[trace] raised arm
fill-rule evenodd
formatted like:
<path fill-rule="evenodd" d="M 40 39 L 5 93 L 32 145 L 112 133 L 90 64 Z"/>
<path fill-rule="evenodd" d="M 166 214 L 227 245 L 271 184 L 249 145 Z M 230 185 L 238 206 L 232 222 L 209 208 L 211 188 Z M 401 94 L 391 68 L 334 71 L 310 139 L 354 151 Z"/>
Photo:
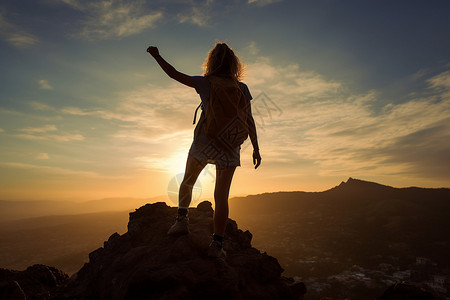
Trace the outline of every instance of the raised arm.
<path fill-rule="evenodd" d="M 147 52 L 153 56 L 153 57 L 168 76 L 173 79 L 181 83 L 190 87 L 194 87 L 191 76 L 182 73 L 176 70 L 175 68 L 162 58 L 157 47 L 155 47 L 151 46 L 147 48 Z"/>

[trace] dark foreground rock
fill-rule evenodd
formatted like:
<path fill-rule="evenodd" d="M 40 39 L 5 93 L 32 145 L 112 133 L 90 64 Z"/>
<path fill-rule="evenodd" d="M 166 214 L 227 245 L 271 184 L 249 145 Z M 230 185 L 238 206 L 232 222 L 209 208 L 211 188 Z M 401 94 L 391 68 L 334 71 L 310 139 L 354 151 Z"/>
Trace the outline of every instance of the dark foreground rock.
<path fill-rule="evenodd" d="M 73 276 L 66 286 L 53 294 L 53 299 L 301 299 L 306 290 L 304 284 L 282 277 L 283 270 L 276 259 L 251 247 L 252 234 L 248 231 L 244 232 L 238 229 L 235 221 L 228 219 L 224 247 L 228 254 L 225 260 L 208 258 L 207 251 L 213 231 L 212 222 L 213 211 L 209 202 L 203 202 L 189 212 L 191 234 L 179 237 L 171 237 L 166 234 L 173 222 L 176 215 L 176 208 L 169 207 L 164 203 L 148 204 L 131 213 L 127 233 L 121 235 L 114 233 L 102 247 L 89 254 L 89 262 Z"/>
<path fill-rule="evenodd" d="M 68 280 L 68 275 L 61 271 L 55 268 L 42 265 L 34 265 L 23 271 L 16 271 L 4 269 L 0 269 L 0 299 L 10 300 L 45 299 L 49 298 L 51 294 L 55 292 L 57 288 Z"/>

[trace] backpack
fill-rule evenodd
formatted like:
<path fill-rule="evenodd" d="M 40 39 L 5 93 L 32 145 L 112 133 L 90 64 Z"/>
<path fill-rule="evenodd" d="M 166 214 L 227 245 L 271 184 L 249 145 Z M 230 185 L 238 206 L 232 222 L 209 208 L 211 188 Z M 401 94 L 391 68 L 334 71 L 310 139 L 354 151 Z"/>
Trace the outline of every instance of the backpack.
<path fill-rule="evenodd" d="M 247 139 L 249 131 L 247 123 L 248 109 L 249 103 L 236 81 L 228 77 L 212 76 L 208 76 L 211 86 L 210 96 L 203 123 L 202 128 L 208 137 L 219 146 L 228 148 L 232 150 L 241 145 Z"/>

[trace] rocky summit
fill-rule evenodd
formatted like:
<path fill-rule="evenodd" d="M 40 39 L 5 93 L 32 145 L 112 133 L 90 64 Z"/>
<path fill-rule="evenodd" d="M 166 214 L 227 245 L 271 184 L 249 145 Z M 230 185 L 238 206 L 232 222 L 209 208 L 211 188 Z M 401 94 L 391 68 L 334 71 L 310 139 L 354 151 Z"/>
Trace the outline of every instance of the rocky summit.
<path fill-rule="evenodd" d="M 236 222 L 229 218 L 223 247 L 227 252 L 226 259 L 208 258 L 207 253 L 213 230 L 213 211 L 210 202 L 203 202 L 189 211 L 190 234 L 178 237 L 171 237 L 166 234 L 175 219 L 178 210 L 161 202 L 146 205 L 131 213 L 127 232 L 122 235 L 115 233 L 105 242 L 103 247 L 90 253 L 89 260 L 70 280 L 51 295 L 51 299 L 301 299 L 306 291 L 304 284 L 281 276 L 283 270 L 276 259 L 251 247 L 252 233 L 238 229 Z"/>

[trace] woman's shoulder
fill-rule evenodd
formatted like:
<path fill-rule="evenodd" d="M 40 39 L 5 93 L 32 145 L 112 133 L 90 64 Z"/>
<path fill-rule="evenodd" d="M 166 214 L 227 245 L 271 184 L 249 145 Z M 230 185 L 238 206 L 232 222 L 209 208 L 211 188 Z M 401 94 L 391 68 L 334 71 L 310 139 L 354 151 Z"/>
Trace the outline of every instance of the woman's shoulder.
<path fill-rule="evenodd" d="M 207 93 L 210 86 L 210 82 L 208 80 L 205 76 L 191 76 L 194 87 L 196 90 L 198 94 Z"/>
<path fill-rule="evenodd" d="M 252 100 L 252 97 L 249 90 L 248 86 L 243 82 L 240 82 L 239 80 L 238 84 L 241 90 L 244 94 L 248 100 Z"/>
<path fill-rule="evenodd" d="M 208 80 L 206 76 L 202 76 L 198 75 L 200 76 L 192 76 L 192 80 L 194 81 L 203 83 L 204 82 L 208 82 Z"/>
<path fill-rule="evenodd" d="M 242 88 L 248 89 L 248 87 L 244 82 L 238 81 L 238 85 Z"/>

